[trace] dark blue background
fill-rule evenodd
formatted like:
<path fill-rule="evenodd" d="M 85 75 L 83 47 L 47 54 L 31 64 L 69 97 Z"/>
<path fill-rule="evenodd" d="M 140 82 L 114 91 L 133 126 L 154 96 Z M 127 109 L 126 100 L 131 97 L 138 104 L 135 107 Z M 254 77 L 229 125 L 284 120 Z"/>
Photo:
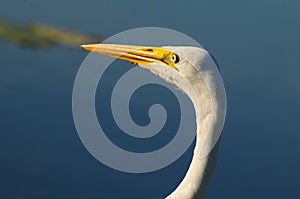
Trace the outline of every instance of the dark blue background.
<path fill-rule="evenodd" d="M 205 0 L 201 1 L 114 1 L 110 0 L 102 1 L 95 0 L 79 1 L 39 1 L 35 0 L 13 1 L 3 0 L 0 7 L 0 16 L 16 22 L 36 21 L 105 36 L 109 36 L 131 28 L 147 26 L 156 26 L 175 29 L 190 36 L 199 42 L 216 57 L 221 68 L 227 88 L 228 108 L 226 123 L 223 133 L 218 162 L 207 197 L 209 199 L 218 198 L 243 199 L 261 198 L 299 198 L 300 156 L 300 129 L 299 125 L 300 101 L 299 83 L 300 75 L 299 59 L 300 27 L 300 3 L 296 0 L 264 0 L 242 1 L 238 0 L 218 1 Z M 42 51 L 20 48 L 1 41 L 0 49 L 0 198 L 16 199 L 51 198 L 80 198 L 84 199 L 105 198 L 143 198 L 147 199 L 160 198 L 173 190 L 184 176 L 192 154 L 191 149 L 175 163 L 162 170 L 145 174 L 129 174 L 116 171 L 101 164 L 88 153 L 80 141 L 73 124 L 71 104 L 72 88 L 76 73 L 87 53 L 79 50 L 67 50 L 59 47 Z"/>

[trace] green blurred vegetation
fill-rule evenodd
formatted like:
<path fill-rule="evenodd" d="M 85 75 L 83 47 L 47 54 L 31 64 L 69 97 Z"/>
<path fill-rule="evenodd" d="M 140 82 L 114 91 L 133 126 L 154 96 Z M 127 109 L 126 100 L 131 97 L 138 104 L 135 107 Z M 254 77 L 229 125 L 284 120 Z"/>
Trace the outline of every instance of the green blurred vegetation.
<path fill-rule="evenodd" d="M 38 23 L 15 24 L 3 19 L 0 19 L 0 41 L 7 41 L 19 46 L 33 48 L 49 48 L 59 46 L 76 49 L 77 48 L 79 49 L 80 45 L 90 43 L 100 43 L 103 39 L 100 37 L 90 35 L 86 33 L 78 32 L 61 28 L 46 25 Z"/>

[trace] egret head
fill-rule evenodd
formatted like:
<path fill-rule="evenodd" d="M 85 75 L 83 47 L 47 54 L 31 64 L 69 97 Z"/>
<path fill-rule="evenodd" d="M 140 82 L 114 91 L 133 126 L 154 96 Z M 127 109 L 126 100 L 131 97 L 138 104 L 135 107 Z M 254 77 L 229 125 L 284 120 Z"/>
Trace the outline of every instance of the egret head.
<path fill-rule="evenodd" d="M 107 44 L 89 44 L 80 46 L 86 50 L 99 54 L 112 57 L 123 60 L 125 60 L 138 65 L 152 72 L 168 82 L 172 83 L 184 91 L 186 91 L 186 81 L 189 81 L 190 84 L 197 80 L 201 75 L 217 72 L 217 68 L 213 60 L 208 52 L 202 48 L 186 46 L 168 46 L 158 47 L 136 46 L 129 45 Z"/>

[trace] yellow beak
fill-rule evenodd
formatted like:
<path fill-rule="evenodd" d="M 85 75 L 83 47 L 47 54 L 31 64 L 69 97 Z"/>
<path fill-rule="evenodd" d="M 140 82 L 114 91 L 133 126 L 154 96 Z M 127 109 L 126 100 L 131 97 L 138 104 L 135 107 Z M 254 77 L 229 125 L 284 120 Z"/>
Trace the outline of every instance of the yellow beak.
<path fill-rule="evenodd" d="M 128 61 L 132 63 L 144 66 L 148 66 L 153 63 L 155 62 L 159 62 L 164 64 L 178 71 L 178 70 L 175 65 L 174 59 L 173 58 L 176 54 L 164 48 L 155 47 L 139 46 L 128 45 L 110 44 L 88 44 L 86 45 L 82 45 L 81 47 L 86 50 L 95 53 L 119 59 Z"/>

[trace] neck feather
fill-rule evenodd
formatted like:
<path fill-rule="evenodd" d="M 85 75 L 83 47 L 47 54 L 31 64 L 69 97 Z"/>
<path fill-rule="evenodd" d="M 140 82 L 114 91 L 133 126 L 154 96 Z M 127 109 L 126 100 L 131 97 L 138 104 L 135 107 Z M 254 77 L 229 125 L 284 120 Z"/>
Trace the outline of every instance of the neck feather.
<path fill-rule="evenodd" d="M 194 106 L 196 114 L 196 122 L 197 126 L 196 143 L 191 164 L 183 180 L 173 193 L 171 193 L 166 199 L 199 199 L 204 198 L 214 167 L 216 163 L 219 141 L 219 137 L 221 133 L 224 123 L 226 108 L 226 96 L 224 86 L 220 75 L 217 71 L 213 76 L 210 74 L 206 76 L 204 75 L 199 75 L 193 79 L 189 79 L 190 84 L 189 88 L 181 88 L 190 98 Z"/>

